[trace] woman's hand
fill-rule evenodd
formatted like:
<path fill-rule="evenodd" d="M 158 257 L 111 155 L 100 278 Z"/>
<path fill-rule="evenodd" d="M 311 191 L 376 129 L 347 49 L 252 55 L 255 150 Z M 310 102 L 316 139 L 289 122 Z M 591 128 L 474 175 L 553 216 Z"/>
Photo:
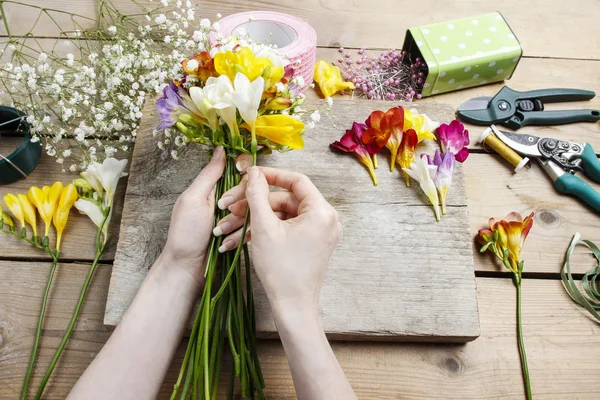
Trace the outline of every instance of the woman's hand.
<path fill-rule="evenodd" d="M 221 177 L 225 166 L 225 155 L 222 147 L 217 147 L 211 160 L 185 192 L 181 194 L 174 206 L 167 241 L 161 257 L 165 258 L 165 262 L 181 268 L 192 276 L 198 283 L 203 284 L 206 259 L 206 254 L 211 236 L 211 230 L 213 223 L 215 203 L 215 190 L 216 184 Z"/>
<path fill-rule="evenodd" d="M 239 185 L 224 194 L 218 204 L 220 208 L 228 208 L 232 213 L 220 221 L 214 231 L 216 235 L 228 234 L 223 243 L 224 249 L 230 250 L 238 245 L 241 235 L 240 228 L 243 223 L 248 204 L 251 211 L 251 246 L 254 267 L 266 291 L 274 311 L 283 312 L 281 308 L 307 306 L 313 311 L 317 311 L 320 291 L 330 257 L 341 236 L 342 228 L 336 210 L 326 201 L 318 190 L 305 175 L 277 169 L 252 167 Z M 269 193 L 269 185 L 288 190 Z"/>

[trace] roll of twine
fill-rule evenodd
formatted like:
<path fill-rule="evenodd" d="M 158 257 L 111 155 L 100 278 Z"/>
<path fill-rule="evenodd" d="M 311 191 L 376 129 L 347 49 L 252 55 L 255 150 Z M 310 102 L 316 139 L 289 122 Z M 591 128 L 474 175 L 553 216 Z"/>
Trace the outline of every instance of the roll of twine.
<path fill-rule="evenodd" d="M 478 143 L 482 143 L 485 150 L 486 147 L 490 148 L 511 164 L 515 168 L 514 171 L 517 172 L 521 171 L 525 165 L 529 162 L 529 158 L 524 158 L 500 140 L 494 133 L 497 128 L 493 125 L 484 131 L 478 141 Z"/>
<path fill-rule="evenodd" d="M 278 44 L 278 52 L 289 60 L 294 69 L 294 77 L 302 76 L 304 80 L 304 86 L 299 88 L 301 93 L 306 90 L 313 80 L 313 73 L 316 57 L 317 36 L 315 30 L 305 21 L 295 16 L 283 13 L 267 11 L 252 11 L 234 14 L 223 18 L 219 21 L 219 31 L 224 37 L 239 35 L 241 28 L 245 30 L 255 42 Z"/>

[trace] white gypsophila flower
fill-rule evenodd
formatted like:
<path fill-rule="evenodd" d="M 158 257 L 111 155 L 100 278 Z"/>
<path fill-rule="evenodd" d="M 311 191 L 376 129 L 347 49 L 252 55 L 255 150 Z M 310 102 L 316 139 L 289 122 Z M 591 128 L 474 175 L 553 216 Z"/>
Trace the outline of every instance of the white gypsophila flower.
<path fill-rule="evenodd" d="M 159 16 L 154 19 L 155 23 L 160 24 L 158 25 L 163 24 L 167 21 L 167 17 L 163 14 L 160 14 Z M 150 32 L 151 28 L 148 24 L 145 29 Z"/>
<path fill-rule="evenodd" d="M 313 121 L 308 121 L 306 124 L 307 128 L 312 129 L 316 128 L 315 127 L 315 122 Z"/>
<path fill-rule="evenodd" d="M 206 19 L 202 19 L 200 22 L 200 27 L 203 29 L 209 29 L 211 27 L 211 23 L 210 20 Z"/>
<path fill-rule="evenodd" d="M 315 122 L 319 122 L 321 118 L 321 116 L 319 110 L 315 110 L 310 116 L 311 120 Z"/>
<path fill-rule="evenodd" d="M 76 164 L 71 164 L 73 165 L 70 165 L 69 169 L 72 173 L 73 172 L 77 171 L 77 166 Z"/>
<path fill-rule="evenodd" d="M 111 35 L 115 35 L 117 33 L 117 29 L 116 26 L 109 26 L 107 30 Z"/>
<path fill-rule="evenodd" d="M 329 107 L 330 108 L 332 107 L 333 103 L 333 99 L 331 97 L 327 97 L 325 100 L 327 104 Z"/>

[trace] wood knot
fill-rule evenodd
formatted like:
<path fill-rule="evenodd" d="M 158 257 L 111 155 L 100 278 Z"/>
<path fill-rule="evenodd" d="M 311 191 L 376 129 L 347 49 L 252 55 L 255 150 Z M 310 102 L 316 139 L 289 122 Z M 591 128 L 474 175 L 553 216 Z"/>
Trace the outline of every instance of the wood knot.
<path fill-rule="evenodd" d="M 562 218 L 557 212 L 550 210 L 539 210 L 536 215 L 536 220 L 543 226 L 547 228 L 559 228 L 562 224 Z"/>
<path fill-rule="evenodd" d="M 445 369 L 453 375 L 458 375 L 462 372 L 463 368 L 462 364 L 461 364 L 460 360 L 453 356 L 447 356 L 442 359 L 442 365 L 444 369 Z"/>

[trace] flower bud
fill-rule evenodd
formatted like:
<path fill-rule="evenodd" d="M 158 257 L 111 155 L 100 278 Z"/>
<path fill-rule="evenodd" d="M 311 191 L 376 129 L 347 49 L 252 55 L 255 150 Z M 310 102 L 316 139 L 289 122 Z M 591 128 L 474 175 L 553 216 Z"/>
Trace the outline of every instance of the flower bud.
<path fill-rule="evenodd" d="M 291 107 L 292 103 L 292 100 L 288 98 L 282 97 L 277 97 L 272 100 L 266 105 L 265 110 L 282 110 Z"/>

